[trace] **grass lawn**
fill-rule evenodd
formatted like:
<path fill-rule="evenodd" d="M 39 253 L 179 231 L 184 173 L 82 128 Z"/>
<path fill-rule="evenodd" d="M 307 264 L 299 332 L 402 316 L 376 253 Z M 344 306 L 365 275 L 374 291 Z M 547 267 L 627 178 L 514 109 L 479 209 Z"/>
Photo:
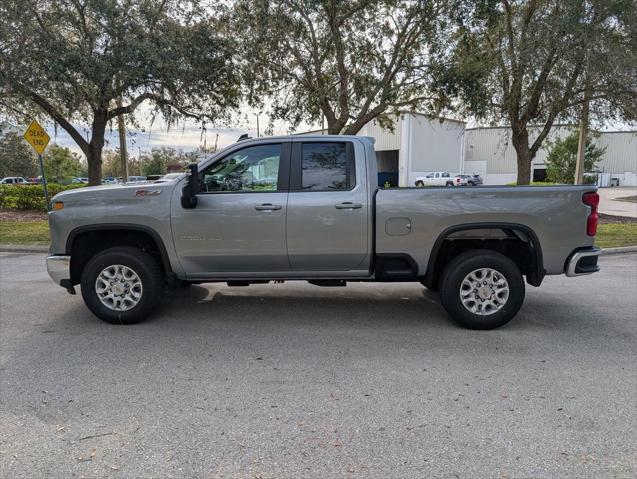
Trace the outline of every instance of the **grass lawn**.
<path fill-rule="evenodd" d="M 47 221 L 0 221 L 0 244 L 23 245 L 49 245 L 49 230 Z"/>
<path fill-rule="evenodd" d="M 49 242 L 48 221 L 0 221 L 0 244 L 25 245 L 47 245 Z M 596 241 L 597 246 L 604 248 L 627 246 L 633 246 L 637 245 L 637 223 L 603 223 L 598 226 Z"/>
<path fill-rule="evenodd" d="M 637 245 L 637 223 L 609 223 L 607 224 L 599 224 L 598 226 L 596 240 L 596 245 L 602 248 L 606 248 L 628 246 L 633 246 Z"/>

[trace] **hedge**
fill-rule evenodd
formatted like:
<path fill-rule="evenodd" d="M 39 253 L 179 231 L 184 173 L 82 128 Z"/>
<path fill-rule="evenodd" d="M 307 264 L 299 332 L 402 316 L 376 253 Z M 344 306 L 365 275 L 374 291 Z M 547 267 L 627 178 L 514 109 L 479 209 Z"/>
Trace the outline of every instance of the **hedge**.
<path fill-rule="evenodd" d="M 0 208 L 6 209 L 47 211 L 43 189 L 43 185 L 0 185 Z M 85 185 L 61 185 L 52 183 L 47 185 L 50 199 L 56 194 L 62 191 L 82 187 Z"/>

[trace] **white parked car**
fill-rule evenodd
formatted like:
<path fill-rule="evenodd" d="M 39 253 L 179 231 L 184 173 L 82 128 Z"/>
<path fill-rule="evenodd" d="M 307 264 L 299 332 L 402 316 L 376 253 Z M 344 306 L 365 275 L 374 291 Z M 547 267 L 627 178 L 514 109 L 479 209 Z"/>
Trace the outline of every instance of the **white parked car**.
<path fill-rule="evenodd" d="M 128 179 L 127 183 L 129 184 L 144 183 L 147 181 L 147 177 L 145 176 L 129 176 Z"/>
<path fill-rule="evenodd" d="M 6 177 L 1 180 L 0 179 L 0 184 L 32 184 L 25 179 L 26 178 L 21 177 Z"/>
<path fill-rule="evenodd" d="M 432 172 L 422 177 L 417 177 L 415 181 L 415 186 L 419 187 L 426 186 L 459 186 L 465 184 L 465 181 L 461 178 L 457 176 L 453 176 L 448 172 Z"/>

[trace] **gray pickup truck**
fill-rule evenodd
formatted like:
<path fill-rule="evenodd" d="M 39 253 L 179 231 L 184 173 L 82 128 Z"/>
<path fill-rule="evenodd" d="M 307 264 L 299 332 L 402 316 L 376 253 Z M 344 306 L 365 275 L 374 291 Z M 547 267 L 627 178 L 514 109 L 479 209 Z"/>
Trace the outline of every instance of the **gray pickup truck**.
<path fill-rule="evenodd" d="M 141 321 L 159 305 L 165 289 L 210 282 L 225 282 L 232 287 L 272 281 L 303 280 L 318 286 L 345 286 L 348 281 L 417 282 L 439 293 L 441 304 L 456 322 L 471 329 L 491 329 L 505 324 L 517 314 L 524 300 L 525 282 L 538 287 L 546 274 L 576 276 L 597 272 L 599 250 L 593 246 L 597 223 L 598 194 L 592 186 L 436 188 L 379 188 L 373 139 L 354 136 L 305 136 L 242 140 L 196 165 L 190 165 L 190 173 L 162 183 L 90 187 L 62 192 L 53 198 L 54 209 L 50 212 L 51 246 L 46 266 L 52 279 L 73 294 L 79 283 L 85 304 L 98 317 L 110 323 L 127 324 Z"/>

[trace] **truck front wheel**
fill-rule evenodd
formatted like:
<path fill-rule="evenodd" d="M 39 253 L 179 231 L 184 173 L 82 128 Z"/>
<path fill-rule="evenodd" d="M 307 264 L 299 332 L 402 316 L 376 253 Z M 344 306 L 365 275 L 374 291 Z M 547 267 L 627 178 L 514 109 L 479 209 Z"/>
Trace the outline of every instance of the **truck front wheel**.
<path fill-rule="evenodd" d="M 523 303 L 525 294 L 525 284 L 518 266 L 509 258 L 499 253 L 488 250 L 471 250 L 463 253 L 452 260 L 444 270 L 440 284 L 440 296 L 442 305 L 451 317 L 460 325 L 470 329 L 485 330 L 494 329 L 507 323 L 517 314 Z"/>
<path fill-rule="evenodd" d="M 90 310 L 98 317 L 107 322 L 115 324 L 132 324 L 144 320 L 157 306 L 161 299 L 164 288 L 164 280 L 162 271 L 157 261 L 149 254 L 135 247 L 114 247 L 101 252 L 91 258 L 84 268 L 81 277 L 81 290 L 83 299 Z"/>

